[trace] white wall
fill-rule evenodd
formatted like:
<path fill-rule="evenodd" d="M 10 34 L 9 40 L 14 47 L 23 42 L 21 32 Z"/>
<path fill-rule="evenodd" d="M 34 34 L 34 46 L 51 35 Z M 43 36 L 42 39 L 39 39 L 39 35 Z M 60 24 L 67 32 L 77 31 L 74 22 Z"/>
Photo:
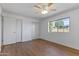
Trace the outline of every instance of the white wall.
<path fill-rule="evenodd" d="M 75 10 L 74 10 L 70 12 L 63 13 L 59 15 L 53 17 L 40 21 L 40 29 L 41 27 L 40 32 L 40 38 L 46 39 L 46 40 L 57 43 L 70 47 L 77 49 L 79 49 L 79 9 Z M 65 18 L 63 17 L 70 17 L 70 32 L 68 33 L 53 33 L 55 32 L 51 33 L 48 33 L 48 21 L 52 20 L 56 20 L 61 18 Z"/>

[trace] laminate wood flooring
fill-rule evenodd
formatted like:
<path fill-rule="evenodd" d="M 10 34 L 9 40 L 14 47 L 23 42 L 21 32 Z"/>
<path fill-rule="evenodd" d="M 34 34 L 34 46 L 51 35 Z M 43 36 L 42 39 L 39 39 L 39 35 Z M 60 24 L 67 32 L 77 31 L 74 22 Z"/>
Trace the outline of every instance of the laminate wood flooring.
<path fill-rule="evenodd" d="M 21 42 L 7 45 L 3 46 L 2 47 L 2 55 L 0 52 L 1 55 L 8 56 L 79 56 L 79 53 L 76 53 L 72 51 L 68 50 L 60 45 L 59 45 L 52 43 L 46 41 L 41 39 L 36 39 L 38 40 L 34 40 L 26 42 Z"/>

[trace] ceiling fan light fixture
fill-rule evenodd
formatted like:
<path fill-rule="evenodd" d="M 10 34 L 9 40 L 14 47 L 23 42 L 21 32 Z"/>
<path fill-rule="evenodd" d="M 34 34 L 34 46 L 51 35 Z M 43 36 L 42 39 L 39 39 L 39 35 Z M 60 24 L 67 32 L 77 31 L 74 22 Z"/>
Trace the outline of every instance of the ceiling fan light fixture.
<path fill-rule="evenodd" d="M 47 14 L 49 12 L 47 10 L 43 10 L 42 9 L 41 14 Z"/>
<path fill-rule="evenodd" d="M 54 8 L 52 7 L 54 7 L 53 3 L 41 3 L 34 6 L 35 7 L 37 12 L 43 14 L 44 15 L 53 10 L 54 12 Z"/>

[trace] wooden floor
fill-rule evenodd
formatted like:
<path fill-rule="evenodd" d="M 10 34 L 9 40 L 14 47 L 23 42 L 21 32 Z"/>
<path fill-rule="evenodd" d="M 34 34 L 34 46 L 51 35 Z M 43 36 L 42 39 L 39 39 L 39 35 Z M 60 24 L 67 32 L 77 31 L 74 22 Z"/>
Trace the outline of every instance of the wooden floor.
<path fill-rule="evenodd" d="M 52 44 L 49 42 L 39 39 L 31 41 L 28 42 L 26 42 L 20 43 L 22 42 L 18 43 L 12 44 L 4 46 L 3 47 L 2 54 L 4 55 L 13 56 L 79 56 L 79 53 L 76 53 L 72 51 L 68 50 L 63 47 L 59 45 L 58 46 L 55 44 L 54 43 Z M 3 54 L 3 53 L 4 53 L 5 54 Z"/>

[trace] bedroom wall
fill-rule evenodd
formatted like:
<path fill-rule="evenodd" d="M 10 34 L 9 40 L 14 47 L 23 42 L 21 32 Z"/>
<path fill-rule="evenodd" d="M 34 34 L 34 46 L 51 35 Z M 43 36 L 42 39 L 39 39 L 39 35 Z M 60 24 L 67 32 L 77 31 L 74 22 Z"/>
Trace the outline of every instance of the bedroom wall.
<path fill-rule="evenodd" d="M 53 17 L 53 16 L 47 19 L 42 20 L 44 19 L 42 19 L 40 22 L 40 38 L 46 39 L 46 40 L 57 43 L 70 47 L 74 48 L 79 50 L 79 25 L 78 27 L 79 23 L 79 9 L 74 9 L 76 10 L 73 10 L 69 12 L 65 12 L 57 15 Z M 70 32 L 66 33 L 57 33 L 59 32 L 55 33 L 57 32 L 48 33 L 48 21 L 53 20 L 51 21 L 56 20 L 61 18 L 65 18 L 63 17 L 70 17 Z"/>

